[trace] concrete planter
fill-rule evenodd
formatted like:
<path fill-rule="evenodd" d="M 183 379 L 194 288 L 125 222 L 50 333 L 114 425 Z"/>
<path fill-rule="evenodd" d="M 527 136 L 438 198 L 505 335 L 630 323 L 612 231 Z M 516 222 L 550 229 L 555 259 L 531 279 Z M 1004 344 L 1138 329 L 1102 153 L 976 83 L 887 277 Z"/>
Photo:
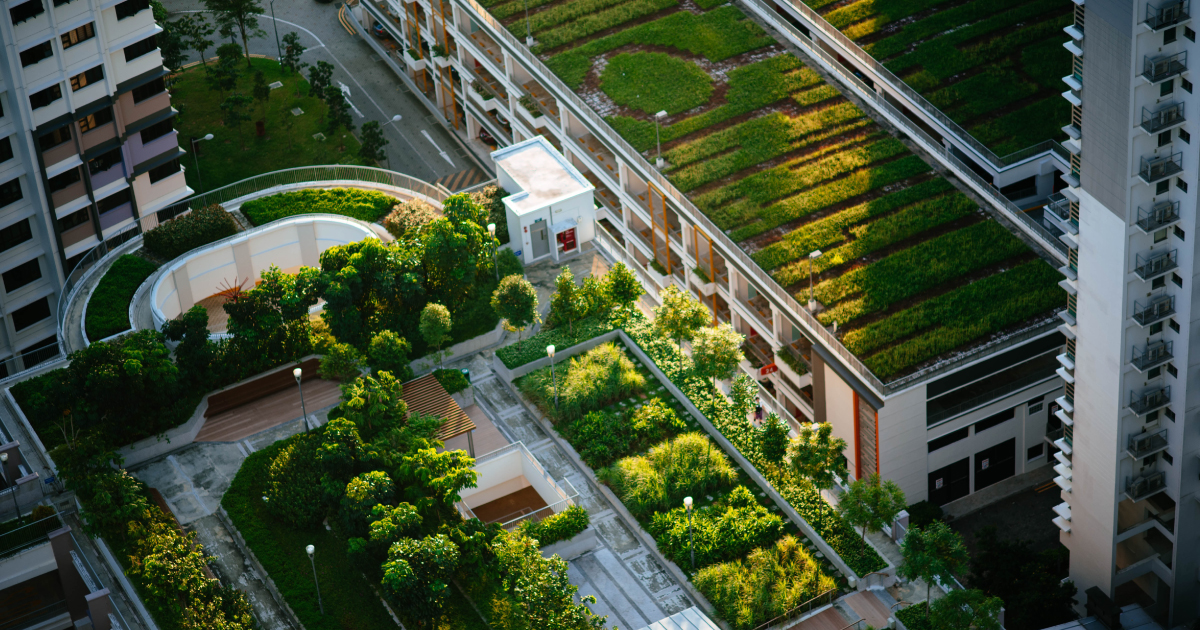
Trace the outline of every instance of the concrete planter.
<path fill-rule="evenodd" d="M 589 552 L 593 550 L 601 544 L 594 527 L 590 526 L 573 538 L 541 547 L 542 556 L 548 558 L 555 554 L 565 560 L 570 560 Z"/>
<path fill-rule="evenodd" d="M 531 111 L 523 105 L 518 102 L 516 109 L 518 109 L 524 118 L 532 124 L 534 129 L 540 127 L 544 127 L 548 125 L 548 118 L 539 111 Z"/>
<path fill-rule="evenodd" d="M 414 59 L 406 53 L 403 56 L 409 71 L 413 73 L 418 72 L 427 68 L 427 61 L 423 59 Z"/>
<path fill-rule="evenodd" d="M 693 270 L 690 273 L 697 288 L 703 296 L 709 297 L 716 293 L 717 287 L 716 282 L 704 282 L 702 278 Z"/>

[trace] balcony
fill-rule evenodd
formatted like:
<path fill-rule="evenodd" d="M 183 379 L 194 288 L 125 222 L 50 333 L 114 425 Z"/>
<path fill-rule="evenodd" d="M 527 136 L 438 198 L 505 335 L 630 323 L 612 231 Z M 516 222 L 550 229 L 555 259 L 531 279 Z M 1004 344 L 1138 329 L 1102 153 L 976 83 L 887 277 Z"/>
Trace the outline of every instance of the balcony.
<path fill-rule="evenodd" d="M 1145 183 L 1150 184 L 1172 176 L 1182 171 L 1182 151 L 1164 156 L 1142 157 L 1139 172 L 1139 176 Z"/>
<path fill-rule="evenodd" d="M 614 155 L 599 141 L 591 133 L 587 133 L 577 138 L 579 144 L 600 168 L 595 170 L 606 173 L 614 182 L 618 179 L 617 163 Z"/>
<path fill-rule="evenodd" d="M 1071 201 L 1060 193 L 1055 193 L 1048 198 L 1048 201 L 1044 208 L 1047 219 L 1055 228 L 1062 232 L 1074 234 L 1078 234 L 1078 222 L 1071 217 Z"/>
<path fill-rule="evenodd" d="M 484 57 L 494 64 L 497 71 L 503 70 L 505 66 L 502 50 L 492 37 L 482 30 L 478 30 L 467 35 L 484 54 Z"/>
<path fill-rule="evenodd" d="M 1129 409 L 1137 415 L 1141 416 L 1164 407 L 1170 403 L 1170 386 L 1154 386 L 1144 390 L 1139 394 L 1130 391 L 1130 398 Z"/>
<path fill-rule="evenodd" d="M 1155 134 L 1167 129 L 1184 124 L 1184 103 L 1171 103 L 1153 111 L 1149 108 L 1143 106 L 1142 113 L 1141 128 L 1148 133 Z"/>
<path fill-rule="evenodd" d="M 1174 302 L 1174 296 L 1165 294 L 1150 298 L 1146 304 L 1135 300 L 1133 318 L 1139 325 L 1144 327 L 1167 318 L 1175 313 Z"/>
<path fill-rule="evenodd" d="M 1173 358 L 1173 341 L 1159 341 L 1147 344 L 1144 348 L 1133 347 L 1133 352 L 1131 364 L 1139 373 L 1161 365 Z"/>
<path fill-rule="evenodd" d="M 1146 56 L 1144 60 L 1142 78 L 1153 84 L 1159 83 L 1182 74 L 1187 71 L 1187 52 L 1183 51 L 1172 55 L 1166 55 L 1155 57 Z"/>
<path fill-rule="evenodd" d="M 1168 200 L 1156 203 L 1148 209 L 1138 207 L 1136 226 L 1142 231 L 1147 234 L 1163 229 L 1180 220 L 1179 201 L 1172 202 Z"/>
<path fill-rule="evenodd" d="M 1126 453 L 1133 459 L 1141 459 L 1162 451 L 1168 447 L 1167 429 L 1165 428 L 1151 433 L 1140 433 L 1129 435 L 1127 441 Z"/>
<path fill-rule="evenodd" d="M 1124 493 L 1128 499 L 1135 502 L 1143 500 L 1160 492 L 1166 488 L 1165 472 L 1159 471 L 1133 478 L 1127 478 L 1126 487 Z"/>
<path fill-rule="evenodd" d="M 759 371 L 759 377 L 764 376 L 761 372 L 762 367 L 773 365 L 775 362 L 775 354 L 771 348 L 770 344 L 760 335 L 749 335 L 742 346 L 743 352 L 753 367 Z"/>
<path fill-rule="evenodd" d="M 1178 260 L 1177 249 L 1164 252 L 1151 254 L 1136 254 L 1134 273 L 1140 278 L 1147 281 L 1178 268 Z"/>
<path fill-rule="evenodd" d="M 556 122 L 560 122 L 560 113 L 555 99 L 547 90 L 535 81 L 531 81 L 522 85 L 522 87 L 531 98 L 535 107 L 545 115 L 552 119 Z"/>
<path fill-rule="evenodd" d="M 753 316 L 752 322 L 759 331 L 768 333 L 773 330 L 773 313 L 769 302 L 761 295 L 755 295 L 754 297 L 744 300 L 743 303 Z"/>
<path fill-rule="evenodd" d="M 623 217 L 619 198 L 597 177 L 589 171 L 584 171 L 583 175 L 594 187 L 594 196 L 609 213 L 614 220 L 619 220 Z"/>
<path fill-rule="evenodd" d="M 1190 2 L 1186 0 L 1178 1 L 1166 2 L 1157 5 L 1146 3 L 1145 20 L 1141 23 L 1151 30 L 1156 31 L 1185 22 L 1189 19 Z"/>

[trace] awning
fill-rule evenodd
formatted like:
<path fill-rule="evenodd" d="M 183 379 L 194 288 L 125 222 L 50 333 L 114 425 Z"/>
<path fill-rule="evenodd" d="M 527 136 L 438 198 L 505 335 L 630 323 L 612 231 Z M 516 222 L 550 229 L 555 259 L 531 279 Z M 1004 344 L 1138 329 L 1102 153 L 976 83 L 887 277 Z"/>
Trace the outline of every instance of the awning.
<path fill-rule="evenodd" d="M 572 218 L 553 224 L 550 228 L 551 234 L 557 234 L 573 228 L 576 228 L 578 224 L 576 219 Z"/>
<path fill-rule="evenodd" d="M 407 405 L 408 414 L 418 413 L 424 415 L 442 418 L 444 421 L 435 438 L 444 442 L 454 437 L 473 431 L 477 427 L 432 374 L 402 384 L 402 399 Z"/>

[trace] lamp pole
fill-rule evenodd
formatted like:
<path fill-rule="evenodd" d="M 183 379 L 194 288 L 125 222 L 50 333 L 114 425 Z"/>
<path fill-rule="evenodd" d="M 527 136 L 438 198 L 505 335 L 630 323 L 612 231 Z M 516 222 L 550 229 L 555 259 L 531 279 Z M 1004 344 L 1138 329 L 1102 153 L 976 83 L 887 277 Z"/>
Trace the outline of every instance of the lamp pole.
<path fill-rule="evenodd" d="M 270 0 L 270 6 L 274 27 L 275 37 L 277 45 L 277 58 L 282 66 L 282 55 L 279 36 L 278 33 L 278 22 L 275 17 L 273 5 L 274 0 Z"/>
<path fill-rule="evenodd" d="M 197 182 L 200 187 L 200 192 L 203 193 L 203 188 L 201 174 L 198 159 L 197 143 L 201 141 L 208 141 L 214 138 L 213 134 L 210 133 L 201 138 L 192 138 L 190 142 L 196 167 Z"/>
<path fill-rule="evenodd" d="M 298 385 L 300 395 L 300 399 L 302 407 L 302 417 L 305 428 L 305 432 L 309 432 L 309 425 L 306 412 L 301 379 L 302 375 L 302 370 L 299 366 L 293 370 L 293 374 Z"/>
<path fill-rule="evenodd" d="M 17 494 L 17 487 L 14 483 L 10 483 L 13 500 L 16 511 L 16 519 L 19 524 L 21 520 L 21 514 L 16 494 Z M 9 453 L 5 452 L 0 454 L 0 468 L 5 468 L 9 457 Z M 7 474 L 4 480 L 8 483 Z"/>
<path fill-rule="evenodd" d="M 654 115 L 655 121 L 657 153 L 656 162 L 656 168 L 662 169 L 665 163 L 661 156 L 660 124 L 660 122 L 669 114 L 664 110 L 658 112 Z"/>
<path fill-rule="evenodd" d="M 813 275 L 813 268 L 815 264 L 815 260 L 821 256 L 822 252 L 820 250 L 816 250 L 807 255 L 810 262 L 809 266 L 810 286 L 810 297 L 808 305 L 810 312 L 814 311 L 816 306 L 814 290 Z"/>
<path fill-rule="evenodd" d="M 693 519 L 693 499 L 690 495 L 684 498 L 684 504 L 688 514 L 689 524 L 689 544 L 691 564 L 691 567 L 694 572 L 695 566 L 694 552 Z"/>
<path fill-rule="evenodd" d="M 492 241 L 493 257 L 493 265 L 498 283 L 500 279 L 497 261 L 497 246 L 498 244 L 495 238 L 496 230 L 496 223 L 488 223 L 487 228 Z"/>
<path fill-rule="evenodd" d="M 388 122 L 383 125 L 398 123 L 403 117 L 398 114 L 393 116 L 389 122 Z M 390 172 L 390 157 L 385 148 L 385 159 L 387 163 L 388 169 Z M 382 131 L 382 125 L 381 128 Z"/>
<path fill-rule="evenodd" d="M 555 396 L 555 409 L 558 410 L 558 393 L 556 377 L 554 367 L 555 345 L 549 345 L 546 349 L 548 355 L 551 360 L 552 378 L 554 386 Z"/>
<path fill-rule="evenodd" d="M 525 18 L 527 30 L 526 43 L 527 47 L 533 47 L 533 39 L 531 35 L 531 30 L 528 9 L 528 0 L 525 0 L 524 5 L 525 14 Z"/>
<path fill-rule="evenodd" d="M 318 598 L 319 608 L 322 615 L 324 614 L 323 605 L 319 587 L 319 583 L 315 569 L 315 564 L 314 557 L 315 549 L 314 545 L 309 544 L 306 547 L 307 554 L 310 559 L 310 563 L 312 567 L 314 578 L 314 583 L 316 587 Z"/>

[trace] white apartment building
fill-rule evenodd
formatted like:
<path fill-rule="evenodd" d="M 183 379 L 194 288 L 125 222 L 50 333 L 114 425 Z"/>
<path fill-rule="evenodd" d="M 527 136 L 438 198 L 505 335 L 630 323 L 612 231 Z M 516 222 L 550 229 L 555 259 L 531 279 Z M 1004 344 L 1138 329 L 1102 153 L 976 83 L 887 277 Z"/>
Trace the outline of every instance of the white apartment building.
<path fill-rule="evenodd" d="M 173 126 L 174 111 L 164 84 L 165 71 L 155 38 L 159 32 L 147 0 L 4 0 L 5 17 L 0 22 L 0 178 L 0 310 L 0 378 L 58 354 L 56 334 L 59 294 L 67 277 L 84 255 L 103 241 L 135 235 L 138 220 L 190 195 L 178 158 L 182 155 Z"/>

